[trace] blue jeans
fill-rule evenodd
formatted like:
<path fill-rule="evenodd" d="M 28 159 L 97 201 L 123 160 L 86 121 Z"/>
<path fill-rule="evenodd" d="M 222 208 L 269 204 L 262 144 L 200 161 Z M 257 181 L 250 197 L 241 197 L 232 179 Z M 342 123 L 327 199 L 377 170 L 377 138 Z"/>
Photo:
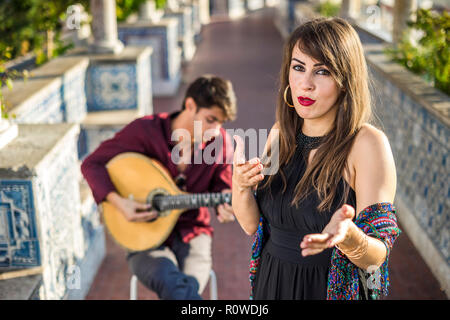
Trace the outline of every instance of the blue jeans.
<path fill-rule="evenodd" d="M 165 300 L 201 300 L 201 295 L 208 281 L 212 264 L 211 245 L 212 240 L 210 236 L 205 234 L 201 234 L 194 238 L 188 243 L 184 243 L 179 236 L 175 237 L 171 248 L 164 245 L 158 248 L 140 252 L 129 253 L 127 259 L 130 269 L 147 288 L 157 293 L 158 297 Z"/>

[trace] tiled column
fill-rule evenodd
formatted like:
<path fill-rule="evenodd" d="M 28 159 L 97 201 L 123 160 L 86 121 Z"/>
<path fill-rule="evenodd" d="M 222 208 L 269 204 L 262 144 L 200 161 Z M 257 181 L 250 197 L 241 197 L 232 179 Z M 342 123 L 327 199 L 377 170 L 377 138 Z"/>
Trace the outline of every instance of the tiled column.
<path fill-rule="evenodd" d="M 151 47 L 136 47 L 127 45 L 121 53 L 116 55 L 110 54 L 89 56 L 91 62 L 87 71 L 86 82 L 86 90 L 88 113 L 82 124 L 80 139 L 80 158 L 82 159 L 98 147 L 101 142 L 109 138 L 126 124 L 139 117 L 153 113 L 151 62 L 153 50 Z"/>
<path fill-rule="evenodd" d="M 178 90 L 181 80 L 181 61 L 182 51 L 178 44 L 178 20 L 175 18 L 164 18 L 157 22 L 149 22 L 123 23 L 119 24 L 119 38 L 128 46 L 151 46 L 153 50 L 151 61 L 151 70 L 152 92 L 153 96 L 173 96 Z"/>
<path fill-rule="evenodd" d="M 93 17 L 92 20 L 92 31 L 94 38 L 94 43 L 90 46 L 89 51 L 92 53 L 108 53 L 119 54 L 123 49 L 123 44 L 119 41 L 117 33 L 117 26 L 116 5 L 115 0 L 90 0 L 90 9 Z"/>
<path fill-rule="evenodd" d="M 151 90 L 151 55 L 153 51 L 151 47 L 132 47 L 128 46 L 119 54 L 90 55 L 90 64 L 87 72 L 86 83 L 86 93 L 88 112 L 131 109 L 136 110 L 139 115 L 151 114 L 153 112 Z"/>
<path fill-rule="evenodd" d="M 80 175 L 76 147 L 79 126 L 75 124 L 19 124 L 19 137 L 0 151 L 0 268 L 8 268 L 42 266 L 43 272 L 42 277 L 43 281 L 40 293 L 40 299 L 64 299 L 70 290 L 87 291 L 99 265 L 103 259 L 104 249 L 94 254 L 95 261 L 90 261 L 91 268 L 86 269 L 87 273 L 82 273 L 80 263 L 85 256 L 89 244 L 83 235 L 80 200 L 79 177 Z M 103 229 L 96 228 L 103 235 Z M 85 281 L 84 289 L 80 281 Z M 73 280 L 72 275 L 79 278 Z"/>
<path fill-rule="evenodd" d="M 176 18 L 178 21 L 178 43 L 182 50 L 182 58 L 185 63 L 193 59 L 196 49 L 194 38 L 194 34 L 192 28 L 192 7 L 181 7 L 180 5 L 179 9 L 166 9 L 165 17 L 170 18 Z"/>

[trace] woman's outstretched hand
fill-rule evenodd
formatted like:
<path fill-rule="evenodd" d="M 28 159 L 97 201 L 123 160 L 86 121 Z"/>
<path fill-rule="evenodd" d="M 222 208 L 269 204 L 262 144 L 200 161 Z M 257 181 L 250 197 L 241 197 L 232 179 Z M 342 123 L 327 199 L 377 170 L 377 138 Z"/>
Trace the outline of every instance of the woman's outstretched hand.
<path fill-rule="evenodd" d="M 248 161 L 245 161 L 244 147 L 244 142 L 241 137 L 235 135 L 234 138 L 236 142 L 236 148 L 234 153 L 233 166 L 233 175 L 232 179 L 233 183 L 233 190 L 238 189 L 236 190 L 241 191 L 254 188 L 264 177 L 261 173 L 263 169 L 260 159 L 256 157 Z"/>
<path fill-rule="evenodd" d="M 309 234 L 305 236 L 300 244 L 300 248 L 302 249 L 302 256 L 314 255 L 320 253 L 324 250 L 342 242 L 348 237 L 350 225 L 353 223 L 352 220 L 355 215 L 355 211 L 352 206 L 345 204 L 334 213 L 330 221 L 320 234 Z"/>

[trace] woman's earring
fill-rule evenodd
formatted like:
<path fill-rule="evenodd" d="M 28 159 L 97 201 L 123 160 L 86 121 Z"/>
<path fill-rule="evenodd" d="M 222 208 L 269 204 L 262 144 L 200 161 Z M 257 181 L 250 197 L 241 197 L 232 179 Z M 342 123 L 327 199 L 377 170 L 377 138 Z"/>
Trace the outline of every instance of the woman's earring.
<path fill-rule="evenodd" d="M 287 92 L 290 86 L 288 85 L 285 90 L 284 93 L 284 101 L 289 107 L 294 108 L 294 105 L 290 104 L 287 100 Z"/>

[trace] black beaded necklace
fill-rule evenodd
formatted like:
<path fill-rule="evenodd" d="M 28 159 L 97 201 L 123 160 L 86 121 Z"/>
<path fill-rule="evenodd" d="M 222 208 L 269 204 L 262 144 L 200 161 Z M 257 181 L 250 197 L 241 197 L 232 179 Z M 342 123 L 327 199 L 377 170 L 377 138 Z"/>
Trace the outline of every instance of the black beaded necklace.
<path fill-rule="evenodd" d="M 321 143 L 323 140 L 323 136 L 312 137 L 308 136 L 307 136 L 300 130 L 298 135 L 297 136 L 296 141 L 297 139 L 297 144 L 303 148 L 305 150 L 309 150 L 317 148 Z"/>

